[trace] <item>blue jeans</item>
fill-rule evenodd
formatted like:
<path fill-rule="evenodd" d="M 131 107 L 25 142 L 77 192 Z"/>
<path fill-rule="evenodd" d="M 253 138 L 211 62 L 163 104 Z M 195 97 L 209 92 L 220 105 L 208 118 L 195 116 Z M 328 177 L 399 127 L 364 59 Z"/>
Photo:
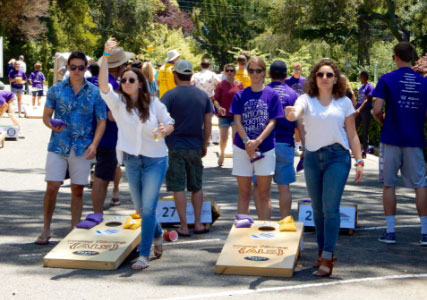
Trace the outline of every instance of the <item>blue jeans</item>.
<path fill-rule="evenodd" d="M 350 152 L 338 143 L 323 147 L 316 151 L 312 152 L 305 150 L 304 155 L 304 168 L 306 183 L 309 195 L 312 201 L 313 213 L 318 245 L 320 251 L 334 252 L 340 228 L 340 212 L 339 210 L 341 199 L 351 166 Z"/>
<path fill-rule="evenodd" d="M 168 157 L 153 158 L 140 155 L 136 156 L 125 153 L 123 158 L 130 189 L 132 199 L 136 209 L 141 209 L 142 224 L 141 227 L 141 239 L 140 256 L 149 256 L 153 239 L 161 237 L 162 233 L 162 229 L 156 218 L 156 211 L 160 188 L 163 182 L 168 166 Z"/>

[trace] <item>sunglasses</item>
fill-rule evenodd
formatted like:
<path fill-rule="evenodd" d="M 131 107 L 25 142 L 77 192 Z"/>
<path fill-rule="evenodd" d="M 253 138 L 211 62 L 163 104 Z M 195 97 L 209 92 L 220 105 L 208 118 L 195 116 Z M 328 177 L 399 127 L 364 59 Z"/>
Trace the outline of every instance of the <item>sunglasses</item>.
<path fill-rule="evenodd" d="M 120 81 L 121 84 L 125 84 L 127 82 L 131 83 L 129 84 L 133 84 L 138 80 L 135 78 L 131 77 L 129 78 L 122 78 Z"/>
<path fill-rule="evenodd" d="M 82 71 L 86 68 L 85 67 L 84 65 L 75 66 L 77 65 L 71 65 L 70 68 L 73 72 L 74 71 L 77 69 L 80 71 Z"/>
<path fill-rule="evenodd" d="M 253 73 L 260 74 L 264 71 L 261 69 L 248 69 L 249 74 L 255 74 Z"/>
<path fill-rule="evenodd" d="M 299 68 L 293 68 L 293 71 L 297 72 L 302 70 Z"/>
<path fill-rule="evenodd" d="M 329 72 L 325 73 L 321 72 L 317 72 L 316 75 L 319 78 L 324 78 L 325 74 L 327 78 L 331 78 L 334 77 L 334 73 Z"/>
<path fill-rule="evenodd" d="M 236 71 L 233 69 L 226 69 L 225 72 L 227 72 L 232 73 Z"/>

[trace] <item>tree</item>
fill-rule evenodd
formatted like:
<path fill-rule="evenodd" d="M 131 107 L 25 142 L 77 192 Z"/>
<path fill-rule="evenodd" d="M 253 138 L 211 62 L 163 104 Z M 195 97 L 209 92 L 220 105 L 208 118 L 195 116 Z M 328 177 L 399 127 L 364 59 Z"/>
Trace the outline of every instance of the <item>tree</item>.
<path fill-rule="evenodd" d="M 194 26 L 190 16 L 186 11 L 180 11 L 178 5 L 173 5 L 170 0 L 161 0 L 164 6 L 164 9 L 159 10 L 154 18 L 154 22 L 167 25 L 169 29 L 176 29 L 181 28 L 184 35 L 189 36 L 192 32 Z"/>

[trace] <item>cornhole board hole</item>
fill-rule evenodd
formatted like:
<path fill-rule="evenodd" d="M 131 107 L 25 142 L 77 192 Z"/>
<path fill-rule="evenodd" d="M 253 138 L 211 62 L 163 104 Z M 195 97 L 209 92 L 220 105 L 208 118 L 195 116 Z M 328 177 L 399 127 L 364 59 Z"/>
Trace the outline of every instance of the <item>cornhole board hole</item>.
<path fill-rule="evenodd" d="M 167 196 L 159 200 L 156 211 L 156 216 L 159 223 L 164 224 L 179 224 L 180 220 L 176 209 L 175 202 L 173 199 L 173 196 Z M 203 202 L 201 216 L 201 223 L 208 224 L 213 224 L 220 215 L 220 209 L 216 202 L 212 200 L 204 200 Z M 186 210 L 186 219 L 188 225 L 194 224 L 194 212 L 193 207 L 190 201 L 188 200 Z"/>
<path fill-rule="evenodd" d="M 98 225 L 90 229 L 83 229 L 75 228 L 43 258 L 43 265 L 46 267 L 84 269 L 113 270 L 117 269 L 131 252 L 140 242 L 140 229 L 135 230 L 123 229 L 123 225 L 128 216 L 118 217 L 107 218 Z"/>
<path fill-rule="evenodd" d="M 0 125 L 0 133 L 6 132 L 5 140 L 6 139 L 17 139 L 18 137 L 18 126 L 10 125 Z"/>
<path fill-rule="evenodd" d="M 44 107 L 42 106 L 31 106 L 25 105 L 24 108 L 25 116 L 26 118 L 37 119 L 42 119 L 43 117 L 43 113 Z"/>
<path fill-rule="evenodd" d="M 357 205 L 355 204 L 349 204 L 345 205 L 340 205 L 340 213 L 341 217 L 340 228 L 348 230 L 349 233 L 352 234 L 357 225 L 358 214 Z M 302 200 L 298 202 L 298 221 L 303 222 L 305 227 L 314 227 L 313 211 L 311 204 L 311 200 L 307 199 L 308 200 Z"/>
<path fill-rule="evenodd" d="M 303 230 L 303 223 L 296 222 L 297 232 L 280 232 L 278 222 L 270 222 L 275 229 L 270 231 L 259 230 L 264 223 L 263 221 L 256 221 L 250 228 L 237 228 L 233 225 L 228 237 L 221 252 L 216 264 L 216 274 L 231 274 L 248 275 L 265 276 L 292 277 L 299 254 Z"/>

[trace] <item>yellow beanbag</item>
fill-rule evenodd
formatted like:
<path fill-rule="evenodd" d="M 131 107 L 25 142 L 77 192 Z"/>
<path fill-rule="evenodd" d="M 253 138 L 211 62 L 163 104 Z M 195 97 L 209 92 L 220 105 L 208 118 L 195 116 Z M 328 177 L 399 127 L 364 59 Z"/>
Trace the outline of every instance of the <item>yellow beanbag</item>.
<path fill-rule="evenodd" d="M 138 229 L 141 225 L 141 219 L 133 219 L 132 217 L 128 217 L 126 220 L 124 225 L 123 226 L 124 229 L 130 229 L 134 230 Z"/>
<path fill-rule="evenodd" d="M 288 216 L 280 221 L 279 222 L 280 225 L 279 230 L 282 231 L 297 231 L 296 225 L 294 220 L 292 216 Z"/>

